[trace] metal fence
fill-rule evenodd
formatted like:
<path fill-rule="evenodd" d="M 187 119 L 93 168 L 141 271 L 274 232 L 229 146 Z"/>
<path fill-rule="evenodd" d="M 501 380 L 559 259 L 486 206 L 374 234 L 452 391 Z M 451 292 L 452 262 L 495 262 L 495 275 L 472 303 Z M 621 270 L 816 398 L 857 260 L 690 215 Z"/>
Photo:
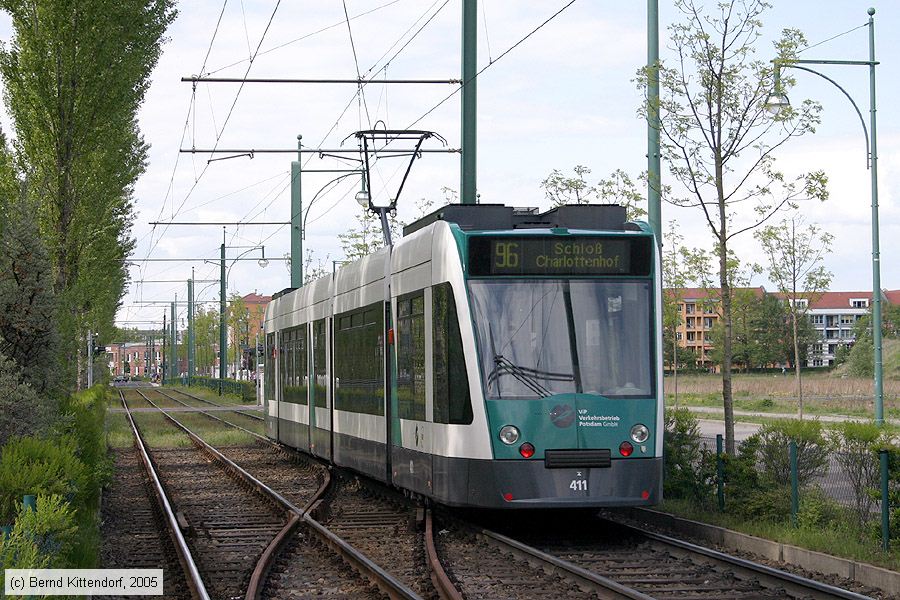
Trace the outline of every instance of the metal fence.
<path fill-rule="evenodd" d="M 842 451 L 829 451 L 826 465 L 820 473 L 811 477 L 805 485 L 800 485 L 797 462 L 796 446 L 793 442 L 783 449 L 791 466 L 790 481 L 782 482 L 791 487 L 791 519 L 796 524 L 800 507 L 805 498 L 813 494 L 826 498 L 845 511 L 848 518 L 855 518 L 862 527 L 881 519 L 881 546 L 886 551 L 890 544 L 890 515 L 892 507 L 890 501 L 890 489 L 900 487 L 900 481 L 892 481 L 889 468 L 892 460 L 900 460 L 900 455 L 887 450 L 869 453 L 869 459 L 854 456 Z M 714 437 L 702 436 L 699 443 L 716 459 L 716 491 L 719 510 L 728 511 L 729 487 L 725 477 L 724 457 L 722 435 Z M 758 461 L 754 467 L 762 473 L 762 466 Z M 848 464 L 853 472 L 848 472 Z"/>

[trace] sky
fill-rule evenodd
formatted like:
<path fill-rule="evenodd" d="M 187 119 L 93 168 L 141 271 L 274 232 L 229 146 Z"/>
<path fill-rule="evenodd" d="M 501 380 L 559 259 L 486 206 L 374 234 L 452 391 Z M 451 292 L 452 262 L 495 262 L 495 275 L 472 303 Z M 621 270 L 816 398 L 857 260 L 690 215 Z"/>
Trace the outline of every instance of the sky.
<path fill-rule="evenodd" d="M 449 84 L 367 85 L 361 99 L 354 84 L 185 84 L 180 78 L 201 73 L 214 77 L 451 79 L 460 77 L 461 0 L 190 0 L 181 2 L 139 116 L 140 129 L 150 147 L 148 168 L 135 187 L 136 212 L 132 231 L 138 242 L 130 269 L 132 282 L 117 319 L 121 326 L 158 327 L 168 306 L 137 303 L 183 301 L 192 267 L 197 280 L 217 279 L 222 227 L 149 225 L 153 222 L 284 222 L 290 218 L 290 162 L 296 154 L 257 154 L 207 162 L 211 155 L 179 153 L 179 148 L 295 149 L 299 134 L 306 148 L 339 148 L 345 138 L 380 121 L 392 130 L 413 126 L 441 134 L 450 148 L 460 148 L 460 102 L 458 93 L 430 112 L 456 88 Z M 514 49 L 507 51 L 569 0 L 480 0 L 478 18 L 478 69 L 491 65 L 478 77 L 477 186 L 483 202 L 549 208 L 540 184 L 554 168 L 569 172 L 576 164 L 591 168 L 590 184 L 620 168 L 634 176 L 646 169 L 647 129 L 637 112 L 642 100 L 634 78 L 646 59 L 647 13 L 644 1 L 578 0 Z M 846 97 L 833 85 L 811 74 L 797 73 L 791 102 L 814 98 L 824 106 L 816 134 L 792 141 L 777 152 L 778 165 L 789 177 L 820 168 L 829 176 L 829 198 L 825 203 L 803 202 L 803 218 L 834 235 L 833 253 L 826 258 L 834 290 L 872 290 L 870 180 L 861 123 Z M 879 200 L 883 289 L 900 289 L 900 188 L 900 117 L 892 110 L 898 99 L 900 50 L 890 41 L 900 29 L 900 3 L 874 1 L 877 69 Z M 842 0 L 772 0 L 774 6 L 763 14 L 763 38 L 756 45 L 758 59 L 769 60 L 774 53 L 772 41 L 784 27 L 801 29 L 811 45 L 803 59 L 867 60 L 868 54 L 867 4 Z M 344 257 L 338 235 L 354 224 L 359 209 L 353 197 L 360 184 L 355 176 L 328 186 L 335 174 L 309 172 L 301 178 L 307 229 L 304 245 L 327 267 Z M 290 249 L 289 227 L 281 225 L 227 226 L 228 294 L 271 294 L 291 284 L 285 262 L 273 259 L 265 269 L 254 260 L 231 262 L 234 257 L 259 258 L 254 246 L 264 245 L 266 258 L 281 259 Z M 459 189 L 459 154 L 433 152 L 416 161 L 398 202 L 400 219 L 413 221 L 423 198 L 442 205 L 445 188 Z M 824 66 L 818 69 L 845 88 L 868 120 L 868 68 L 861 66 Z M 663 225 L 675 218 L 688 246 L 713 246 L 701 212 L 664 204 Z M 373 170 L 373 195 L 394 195 L 407 163 L 398 159 L 381 161 Z M 660 55 L 671 64 L 668 27 L 682 18 L 668 0 L 660 3 Z M 735 238 L 734 250 L 745 261 L 765 262 L 751 233 Z M 305 153 L 302 160 L 306 169 L 346 168 L 346 163 Z M 218 299 L 218 283 L 197 283 L 200 300 Z M 144 258 L 206 259 L 217 262 L 142 262 Z M 6 44 L 11 36 L 8 19 L 0 20 L 0 36 Z M 763 274 L 752 283 L 775 289 Z M 663 165 L 663 183 L 672 183 Z M 424 147 L 441 148 L 436 140 Z"/>

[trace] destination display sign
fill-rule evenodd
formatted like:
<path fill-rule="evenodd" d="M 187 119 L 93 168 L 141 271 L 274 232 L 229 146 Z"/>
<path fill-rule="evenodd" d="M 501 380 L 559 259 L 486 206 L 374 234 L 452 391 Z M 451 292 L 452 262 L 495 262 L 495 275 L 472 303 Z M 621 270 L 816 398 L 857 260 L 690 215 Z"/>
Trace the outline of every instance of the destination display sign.
<path fill-rule="evenodd" d="M 652 239 L 648 237 L 632 238 L 589 236 L 520 236 L 516 237 L 474 237 L 469 239 L 469 274 L 473 276 L 495 276 L 534 275 L 538 276 L 567 275 L 649 275 Z"/>

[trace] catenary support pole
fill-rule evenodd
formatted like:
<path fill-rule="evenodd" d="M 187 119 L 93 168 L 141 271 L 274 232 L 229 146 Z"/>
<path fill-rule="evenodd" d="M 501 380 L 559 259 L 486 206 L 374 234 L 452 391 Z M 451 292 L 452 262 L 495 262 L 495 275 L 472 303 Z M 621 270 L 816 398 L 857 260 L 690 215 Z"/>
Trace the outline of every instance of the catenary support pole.
<path fill-rule="evenodd" d="M 192 278 L 187 282 L 188 286 L 187 325 L 187 372 L 189 383 L 195 375 L 195 351 L 194 340 L 195 336 L 194 323 L 194 270 L 192 267 Z"/>
<path fill-rule="evenodd" d="M 171 374 L 171 370 L 167 360 L 166 341 L 168 330 L 167 316 L 164 309 L 163 316 L 163 334 L 161 346 L 162 358 L 162 381 L 164 386 L 170 383 Z"/>
<path fill-rule="evenodd" d="M 873 327 L 875 416 L 876 424 L 884 425 L 883 394 L 882 324 L 882 311 L 881 294 L 878 201 L 876 111 L 875 64 L 874 8 L 868 8 L 869 46 L 870 112 L 870 140 L 871 164 L 870 168 L 871 186 L 872 236 L 872 264 L 873 274 L 872 321 Z"/>
<path fill-rule="evenodd" d="M 179 374 L 178 366 L 177 343 L 176 309 L 177 303 L 177 294 L 175 297 L 175 301 L 171 303 L 170 313 L 171 343 L 169 365 L 170 363 L 170 381 L 174 383 Z"/>
<path fill-rule="evenodd" d="M 477 137 L 476 133 L 477 113 L 477 0 L 463 0 L 462 29 L 462 72 L 461 127 L 461 157 L 460 204 L 477 204 L 476 177 L 476 157 Z"/>
<path fill-rule="evenodd" d="M 219 383 L 218 390 L 220 397 L 223 393 L 223 388 L 226 375 L 227 348 L 226 331 L 226 274 L 225 253 L 224 232 L 223 234 L 223 242 L 220 248 L 220 304 L 219 327 Z"/>
<path fill-rule="evenodd" d="M 302 165 L 300 161 L 301 155 L 300 151 L 302 146 L 302 135 L 298 135 L 298 160 L 291 162 L 291 243 L 291 287 L 296 288 L 303 287 L 303 248 L 302 244 L 303 234 L 302 225 L 303 227 L 301 180 Z"/>
<path fill-rule="evenodd" d="M 657 243 L 661 246 L 662 235 L 661 230 L 661 170 L 660 151 L 659 78 L 659 41 L 658 0 L 648 0 L 647 47 L 647 69 L 648 85 L 647 89 L 648 163 L 648 213 L 649 223 L 657 239 Z"/>
<path fill-rule="evenodd" d="M 888 450 L 883 449 L 879 451 L 881 483 L 881 506 L 882 528 L 882 548 L 884 552 L 888 552 L 890 548 L 890 514 L 889 481 L 889 462 L 890 458 Z"/>

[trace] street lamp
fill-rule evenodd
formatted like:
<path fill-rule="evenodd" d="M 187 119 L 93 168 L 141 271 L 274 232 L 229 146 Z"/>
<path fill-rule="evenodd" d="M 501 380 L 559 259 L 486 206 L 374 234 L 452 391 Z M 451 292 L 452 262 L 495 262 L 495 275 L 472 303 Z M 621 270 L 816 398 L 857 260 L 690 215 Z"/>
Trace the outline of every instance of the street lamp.
<path fill-rule="evenodd" d="M 219 396 L 223 394 L 224 381 L 226 377 L 227 346 L 225 318 L 227 281 L 224 233 L 223 234 L 223 242 L 220 247 L 220 305 L 219 326 L 220 330 L 219 343 Z M 254 246 L 247 249 L 232 260 L 229 270 L 241 257 L 250 252 L 256 250 L 262 250 L 262 255 L 258 262 L 259 266 L 264 268 L 268 263 L 264 256 L 264 246 Z M 230 248 L 247 248 L 245 247 L 227 247 Z"/>
<path fill-rule="evenodd" d="M 780 68 L 794 68 L 818 75 L 838 88 L 850 102 L 859 116 L 866 140 L 868 162 L 867 167 L 870 171 L 871 179 L 871 201 L 872 219 L 871 226 L 872 248 L 872 318 L 874 357 L 874 384 L 875 422 L 879 425 L 884 424 L 883 395 L 882 327 L 879 234 L 877 166 L 876 121 L 875 66 L 879 63 L 875 60 L 874 37 L 874 8 L 869 8 L 867 12 L 869 16 L 868 24 L 869 32 L 869 61 L 805 60 L 775 61 L 775 90 L 767 100 L 767 108 L 777 114 L 791 104 L 781 90 Z M 802 64 L 867 66 L 869 70 L 870 88 L 870 128 L 866 129 L 866 124 L 861 112 L 851 96 L 843 87 L 827 76 Z"/>

